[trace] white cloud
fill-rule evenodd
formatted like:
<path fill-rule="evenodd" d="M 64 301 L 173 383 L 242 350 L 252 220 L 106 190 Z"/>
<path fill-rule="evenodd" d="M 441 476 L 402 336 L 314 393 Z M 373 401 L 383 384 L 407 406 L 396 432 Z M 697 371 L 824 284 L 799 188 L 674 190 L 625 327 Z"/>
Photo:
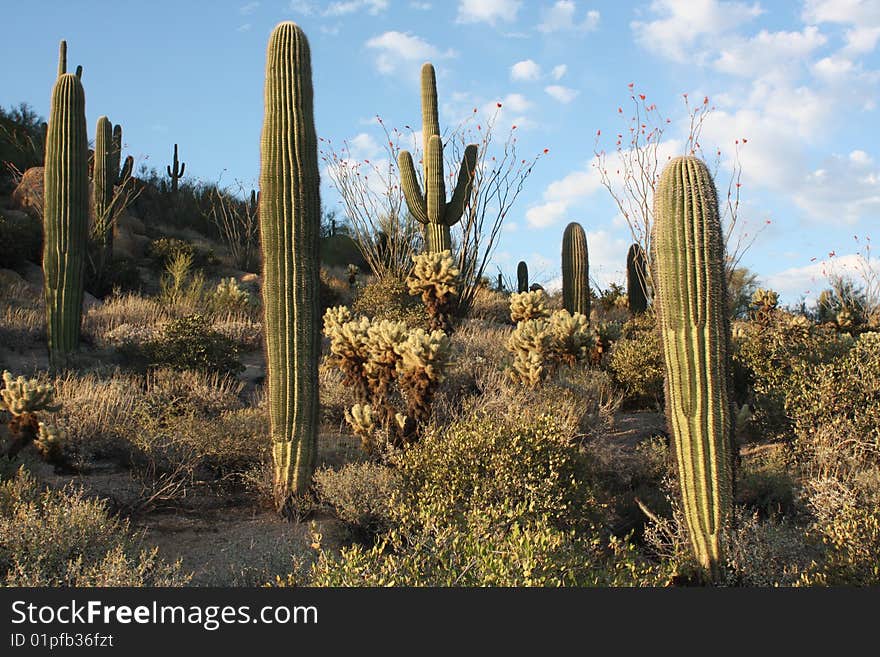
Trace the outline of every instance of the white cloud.
<path fill-rule="evenodd" d="M 340 1 L 332 2 L 322 14 L 326 16 L 340 16 L 350 14 L 365 9 L 371 15 L 376 15 L 387 9 L 389 5 L 388 0 L 346 0 Z"/>
<path fill-rule="evenodd" d="M 873 166 L 873 159 L 862 150 L 854 150 L 846 156 L 833 155 L 824 162 L 822 167 L 807 174 L 793 196 L 794 202 L 805 211 L 811 219 L 832 225 L 839 225 L 843 222 L 854 226 L 862 217 L 874 217 L 880 213 L 880 170 Z"/>
<path fill-rule="evenodd" d="M 559 85 L 551 85 L 546 87 L 545 88 L 545 92 L 560 103 L 567 104 L 572 102 L 579 92 L 571 88 Z"/>
<path fill-rule="evenodd" d="M 526 212 L 526 219 L 529 225 L 536 228 L 545 228 L 557 223 L 568 212 L 569 206 L 569 202 L 560 200 L 558 201 L 549 201 L 539 205 L 529 208 Z"/>
<path fill-rule="evenodd" d="M 705 54 L 695 49 L 695 45 L 701 45 L 705 37 L 711 37 L 728 32 L 760 15 L 762 11 L 758 3 L 732 2 L 720 0 L 653 0 L 650 6 L 650 11 L 659 17 L 649 22 L 633 21 L 631 27 L 638 42 L 648 50 L 680 62 L 704 58 Z"/>
<path fill-rule="evenodd" d="M 804 61 L 817 49 L 826 43 L 827 39 L 816 26 L 808 26 L 801 32 L 770 32 L 763 30 L 753 37 L 745 39 L 736 37 L 730 44 L 723 47 L 714 63 L 715 68 L 722 72 L 743 77 L 756 78 L 771 75 L 790 77 L 792 68 L 803 65 Z"/>
<path fill-rule="evenodd" d="M 289 0 L 288 11 L 295 13 L 309 16 L 315 13 L 316 11 L 315 5 L 309 0 Z"/>
<path fill-rule="evenodd" d="M 766 286 L 780 293 L 781 298 L 790 304 L 803 297 L 808 303 L 815 302 L 822 290 L 829 288 L 831 275 L 840 275 L 853 278 L 858 281 L 866 268 L 880 273 L 880 258 L 874 257 L 867 261 L 863 254 L 850 253 L 818 259 L 805 266 L 789 268 L 766 277 Z"/>
<path fill-rule="evenodd" d="M 526 97 L 518 93 L 513 93 L 506 95 L 502 102 L 502 106 L 506 106 L 512 111 L 517 113 L 524 112 L 531 108 L 532 104 Z"/>
<path fill-rule="evenodd" d="M 552 7 L 541 9 L 542 21 L 538 26 L 538 30 L 543 33 L 572 30 L 583 31 L 592 31 L 597 29 L 600 19 L 600 13 L 595 10 L 588 10 L 581 22 L 577 22 L 576 17 L 577 8 L 574 0 L 558 0 Z"/>
<path fill-rule="evenodd" d="M 427 60 L 451 56 L 451 51 L 443 53 L 437 48 L 419 37 L 410 34 L 397 31 L 389 31 L 366 41 L 366 47 L 377 51 L 376 65 L 379 72 L 388 75 L 395 73 L 402 66 L 407 66 Z"/>
<path fill-rule="evenodd" d="M 556 66 L 552 70 L 551 75 L 554 80 L 559 80 L 566 74 L 567 70 L 567 64 L 561 64 Z"/>
<path fill-rule="evenodd" d="M 354 159 L 368 159 L 373 158 L 379 154 L 381 150 L 378 144 L 372 136 L 368 133 L 362 132 L 347 141 L 350 157 Z"/>
<path fill-rule="evenodd" d="M 415 10 L 422 11 L 426 11 L 431 10 L 432 6 L 430 2 L 422 2 L 414 1 L 409 3 L 409 7 Z"/>
<path fill-rule="evenodd" d="M 252 13 L 260 6 L 260 2 L 256 1 L 252 1 L 244 5 L 239 8 L 239 13 L 243 15 L 248 15 Z"/>
<path fill-rule="evenodd" d="M 240 26 L 236 28 L 236 31 L 241 32 L 245 32 L 251 30 L 253 24 L 249 23 L 245 23 L 240 25 Z"/>
<path fill-rule="evenodd" d="M 513 65 L 510 70 L 510 76 L 512 80 L 525 81 L 533 81 L 539 79 L 541 75 L 541 68 L 537 63 L 530 59 L 526 59 L 518 62 Z"/>
<path fill-rule="evenodd" d="M 866 54 L 874 51 L 880 39 L 880 4 L 874 0 L 806 0 L 802 14 L 803 21 L 815 24 L 830 23 L 852 26 L 845 33 L 846 46 L 842 49 L 846 54 L 853 55 Z"/>
<path fill-rule="evenodd" d="M 521 4 L 521 0 L 459 0 L 458 11 L 456 22 L 461 23 L 472 23 L 485 22 L 494 26 L 498 21 L 507 22 L 514 22 Z"/>

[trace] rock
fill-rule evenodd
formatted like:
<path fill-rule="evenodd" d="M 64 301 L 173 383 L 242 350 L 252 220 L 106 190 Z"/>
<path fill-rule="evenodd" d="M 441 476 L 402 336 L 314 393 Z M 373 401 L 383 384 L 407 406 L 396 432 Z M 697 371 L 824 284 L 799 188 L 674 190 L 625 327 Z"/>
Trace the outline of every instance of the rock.
<path fill-rule="evenodd" d="M 43 200 L 44 190 L 44 167 L 32 167 L 25 171 L 18 185 L 12 194 L 12 201 L 15 207 L 25 211 L 34 216 L 42 217 Z"/>
<path fill-rule="evenodd" d="M 140 259 L 145 257 L 151 240 L 146 236 L 137 234 L 118 225 L 114 231 L 113 252 L 113 259 Z"/>
<path fill-rule="evenodd" d="M 32 285 L 35 286 L 41 290 L 43 289 L 43 272 L 42 267 L 33 263 L 26 263 L 22 269 L 22 275 L 27 282 Z"/>
<path fill-rule="evenodd" d="M 10 269 L 0 269 L 0 287 L 5 289 L 15 285 L 21 285 L 26 286 L 30 284 L 19 274 L 15 271 Z"/>
<path fill-rule="evenodd" d="M 140 219 L 130 214 L 126 213 L 118 218 L 116 224 L 116 230 L 126 230 L 133 234 L 140 235 L 146 235 L 146 230 L 144 222 Z"/>

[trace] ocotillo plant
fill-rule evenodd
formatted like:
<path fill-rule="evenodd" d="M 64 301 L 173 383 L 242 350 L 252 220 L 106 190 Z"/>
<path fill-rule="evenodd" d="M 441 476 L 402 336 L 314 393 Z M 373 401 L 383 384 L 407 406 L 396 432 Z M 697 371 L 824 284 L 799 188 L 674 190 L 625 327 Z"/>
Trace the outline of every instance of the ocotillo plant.
<path fill-rule="evenodd" d="M 724 242 L 714 184 L 706 165 L 695 156 L 674 158 L 665 168 L 657 186 L 654 202 L 655 223 L 652 238 L 655 302 L 665 362 L 666 416 L 673 439 L 684 511 L 691 544 L 697 560 L 711 577 L 717 577 L 723 564 L 723 535 L 732 512 L 732 419 L 728 388 L 727 360 L 729 347 Z"/>
<path fill-rule="evenodd" d="M 291 511 L 292 496 L 304 493 L 310 485 L 316 459 L 318 419 L 318 361 L 320 356 L 319 271 L 320 208 L 318 154 L 313 112 L 313 94 L 309 44 L 302 30 L 294 22 L 281 22 L 272 32 L 268 43 L 265 88 L 265 112 L 261 140 L 260 208 L 259 213 L 264 270 L 263 294 L 266 336 L 270 427 L 274 465 L 274 495 L 276 508 L 285 515 Z"/>
<path fill-rule="evenodd" d="M 178 187 L 178 182 L 184 175 L 185 167 L 185 163 L 180 163 L 178 159 L 178 145 L 174 143 L 173 158 L 172 165 L 166 165 L 167 174 L 171 180 L 171 190 L 172 194 L 176 194 Z"/>
<path fill-rule="evenodd" d="M 523 261 L 519 261 L 517 269 L 517 289 L 518 293 L 527 292 L 529 287 L 528 278 L 528 269 L 527 264 Z"/>
<path fill-rule="evenodd" d="M 459 221 L 467 205 L 472 188 L 477 156 L 477 144 L 466 146 L 455 189 L 451 199 L 447 203 L 444 178 L 443 149 L 439 128 L 437 92 L 434 67 L 426 62 L 421 68 L 421 87 L 424 177 L 425 190 L 423 194 L 418 181 L 411 154 L 405 150 L 401 150 L 398 157 L 402 189 L 410 212 L 424 227 L 428 253 L 437 253 L 451 249 L 450 227 Z"/>
<path fill-rule="evenodd" d="M 627 276 L 627 296 L 629 308 L 632 315 L 643 313 L 647 310 L 647 261 L 644 249 L 637 242 L 630 246 L 627 256 L 626 266 Z"/>
<path fill-rule="evenodd" d="M 562 246 L 562 283 L 564 308 L 573 314 L 580 313 L 589 318 L 590 314 L 590 295 L 587 241 L 585 231 L 579 223 L 573 221 L 565 228 Z"/>
<path fill-rule="evenodd" d="M 46 149 L 44 179 L 44 243 L 43 262 L 48 342 L 51 365 L 56 368 L 66 365 L 68 355 L 79 345 L 83 294 L 83 271 L 85 262 L 89 220 L 88 155 L 84 91 L 79 79 L 72 74 L 62 74 L 55 83 L 52 95 Z"/>

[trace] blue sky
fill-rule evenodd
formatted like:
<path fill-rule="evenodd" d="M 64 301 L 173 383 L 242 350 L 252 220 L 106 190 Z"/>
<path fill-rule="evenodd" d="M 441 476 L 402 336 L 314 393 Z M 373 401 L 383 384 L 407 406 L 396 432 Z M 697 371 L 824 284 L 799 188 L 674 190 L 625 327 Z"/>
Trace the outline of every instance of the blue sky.
<path fill-rule="evenodd" d="M 629 108 L 631 83 L 672 120 L 664 135 L 666 153 L 680 152 L 686 132 L 683 92 L 693 100 L 709 96 L 714 110 L 704 124 L 702 142 L 706 152 L 723 151 L 718 187 L 725 188 L 735 139 L 748 139 L 739 154 L 743 165 L 741 223 L 751 231 L 771 220 L 743 261 L 788 302 L 817 295 L 826 268 L 853 266 L 853 254 L 869 235 L 880 241 L 880 173 L 876 99 L 880 80 L 880 0 L 647 0 L 643 1 L 525 0 L 367 0 L 153 1 L 149 3 L 68 0 L 7 3 L 0 59 L 5 62 L 0 101 L 5 107 L 25 101 L 46 117 L 56 69 L 58 40 L 67 39 L 70 69 L 83 64 L 89 126 L 102 114 L 123 125 L 126 148 L 141 163 L 163 170 L 177 141 L 189 177 L 251 186 L 258 176 L 266 42 L 276 23 L 292 19 L 301 25 L 311 41 L 317 131 L 337 144 L 351 139 L 362 158 L 381 157 L 382 134 L 372 117 L 380 114 L 389 126 L 419 125 L 418 71 L 423 61 L 431 60 L 437 68 L 442 127 L 451 127 L 472 110 L 501 102 L 500 132 L 516 122 L 520 151 L 527 156 L 547 148 L 510 215 L 494 262 L 511 276 L 519 259 L 527 260 L 534 278 L 550 283 L 558 277 L 561 234 L 568 221 L 579 221 L 588 232 L 592 276 L 602 285 L 621 279 L 630 234 L 592 164 L 597 129 L 609 151 L 622 124 L 616 108 Z M 323 175 L 322 197 L 327 208 L 339 202 Z"/>

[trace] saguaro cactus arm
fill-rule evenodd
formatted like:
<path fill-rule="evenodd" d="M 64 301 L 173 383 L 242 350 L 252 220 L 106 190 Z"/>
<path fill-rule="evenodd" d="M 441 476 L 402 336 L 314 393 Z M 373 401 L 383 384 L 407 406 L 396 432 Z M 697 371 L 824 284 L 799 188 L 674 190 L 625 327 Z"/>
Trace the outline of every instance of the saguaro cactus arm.
<path fill-rule="evenodd" d="M 403 150 L 398 154 L 398 162 L 401 179 L 401 185 L 408 208 L 410 212 L 419 222 L 424 224 L 428 223 L 427 205 L 423 194 L 419 185 L 411 154 L 407 151 Z"/>
<path fill-rule="evenodd" d="M 443 222 L 448 225 L 453 225 L 459 221 L 467 205 L 473 186 L 478 150 L 477 145 L 471 144 L 466 147 L 459 171 L 457 183 L 450 201 L 446 207 Z"/>

